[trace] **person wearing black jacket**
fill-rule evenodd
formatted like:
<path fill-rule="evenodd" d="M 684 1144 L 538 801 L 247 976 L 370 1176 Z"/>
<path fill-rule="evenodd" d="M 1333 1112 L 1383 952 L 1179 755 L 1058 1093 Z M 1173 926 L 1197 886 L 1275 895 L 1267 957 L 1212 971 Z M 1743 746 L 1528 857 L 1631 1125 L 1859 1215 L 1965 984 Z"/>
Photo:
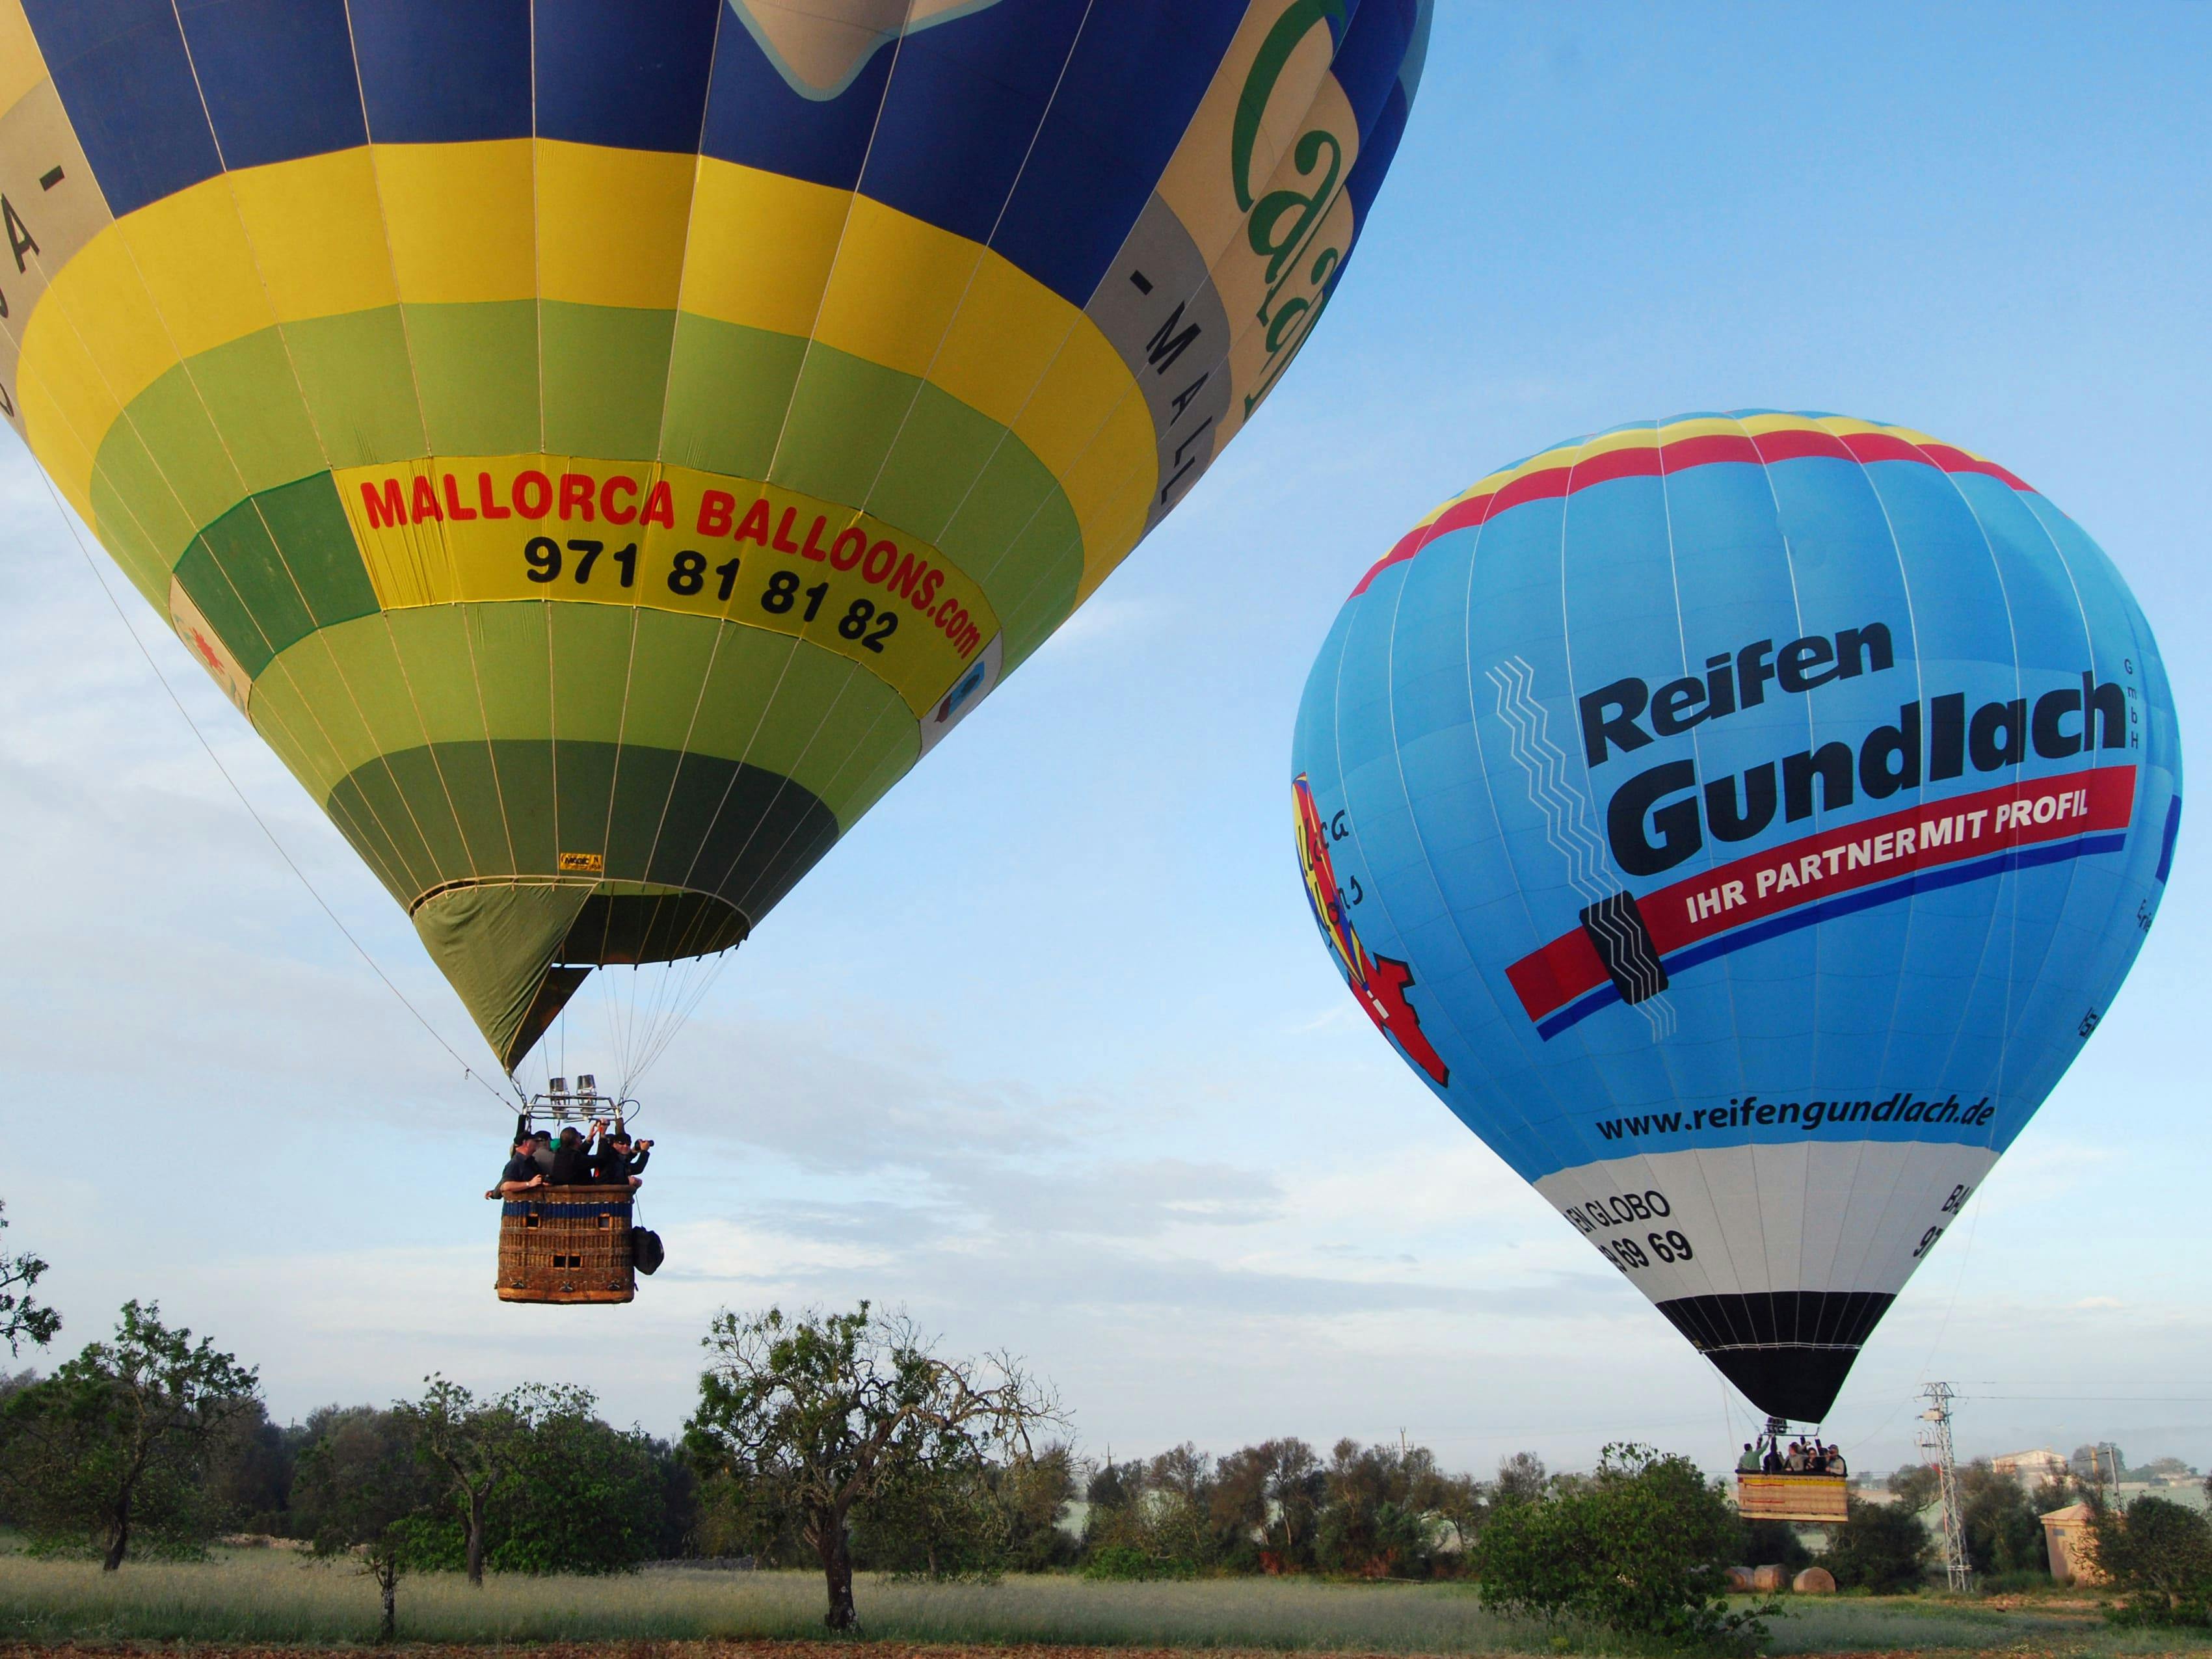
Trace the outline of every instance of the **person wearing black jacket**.
<path fill-rule="evenodd" d="M 634 1143 L 626 1128 L 618 1123 L 611 1133 L 602 1137 L 593 1164 L 594 1180 L 604 1184 L 623 1184 L 634 1187 L 641 1184 L 641 1172 L 648 1160 L 653 1142 L 648 1139 Z"/>
<path fill-rule="evenodd" d="M 563 1128 L 554 1145 L 551 1167 L 547 1175 L 548 1184 L 554 1186 L 584 1185 L 592 1179 L 592 1158 L 582 1135 L 573 1125 Z"/>
<path fill-rule="evenodd" d="M 499 1183 L 484 1195 L 488 1199 L 518 1194 L 544 1185 L 544 1178 L 532 1156 L 533 1139 L 526 1128 L 519 1131 L 513 1146 L 513 1154 L 504 1168 Z"/>

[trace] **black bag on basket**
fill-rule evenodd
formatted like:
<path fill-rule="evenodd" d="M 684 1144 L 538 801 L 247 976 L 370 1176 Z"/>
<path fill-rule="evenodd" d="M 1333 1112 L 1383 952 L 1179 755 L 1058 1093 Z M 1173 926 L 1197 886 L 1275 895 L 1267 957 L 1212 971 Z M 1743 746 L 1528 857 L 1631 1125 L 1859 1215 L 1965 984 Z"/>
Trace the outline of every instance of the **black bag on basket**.
<path fill-rule="evenodd" d="M 642 1229 L 634 1229 L 631 1235 L 633 1261 L 637 1272 L 649 1276 L 656 1272 L 665 1259 L 664 1246 L 656 1231 Z"/>

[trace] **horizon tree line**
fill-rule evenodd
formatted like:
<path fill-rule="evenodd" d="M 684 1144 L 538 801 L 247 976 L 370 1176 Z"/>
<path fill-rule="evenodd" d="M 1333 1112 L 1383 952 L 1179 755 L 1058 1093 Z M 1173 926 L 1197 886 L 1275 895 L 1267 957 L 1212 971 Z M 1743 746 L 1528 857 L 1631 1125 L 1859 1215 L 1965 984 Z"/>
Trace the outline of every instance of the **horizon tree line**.
<path fill-rule="evenodd" d="M 1067 1569 L 1104 1579 L 1291 1573 L 1395 1579 L 1479 1577 L 1486 1529 L 1504 1512 L 1635 1489 L 1620 1468 L 1554 1475 L 1529 1451 L 1504 1458 L 1491 1480 L 1445 1470 L 1428 1447 L 1340 1440 L 1324 1453 L 1298 1437 L 1271 1437 L 1216 1458 L 1188 1441 L 1143 1460 L 1079 1455 L 1059 1396 L 1009 1354 L 947 1359 L 905 1315 L 877 1311 L 719 1314 L 708 1328 L 697 1405 L 676 1440 L 608 1424 L 588 1389 L 530 1382 L 488 1397 L 434 1373 L 416 1396 L 384 1405 L 325 1406 L 284 1426 L 269 1418 L 257 1370 L 134 1299 L 121 1309 L 115 1331 L 52 1369 L 0 1375 L 0 1523 L 28 1533 L 38 1550 L 95 1553 L 110 1572 L 137 1555 L 194 1556 L 226 1533 L 267 1534 L 356 1560 L 378 1588 L 386 1638 L 396 1631 L 398 1584 L 408 1572 L 611 1573 L 680 1557 L 730 1557 L 823 1572 L 830 1628 L 856 1628 L 855 1571 L 945 1579 Z M 2043 1566 L 2041 1512 L 2100 1491 L 2068 1474 L 2029 1490 L 1983 1460 L 1961 1470 L 1969 1553 L 1984 1572 L 2023 1574 Z M 1907 1468 L 1889 1479 L 1898 1505 L 1855 1504 L 1831 1565 L 1867 1588 L 1911 1586 L 1926 1567 L 1926 1544 L 1911 1516 L 1934 1472 Z M 62 1321 L 32 1294 L 47 1264 L 27 1254 L 0 1257 L 0 1337 L 15 1354 L 52 1346 Z M 1796 1566 L 1809 1557 L 1786 1528 L 1741 1522 L 1722 1531 L 1744 1559 Z M 1648 1465 L 1679 1488 L 1692 1464 L 1663 1458 Z"/>

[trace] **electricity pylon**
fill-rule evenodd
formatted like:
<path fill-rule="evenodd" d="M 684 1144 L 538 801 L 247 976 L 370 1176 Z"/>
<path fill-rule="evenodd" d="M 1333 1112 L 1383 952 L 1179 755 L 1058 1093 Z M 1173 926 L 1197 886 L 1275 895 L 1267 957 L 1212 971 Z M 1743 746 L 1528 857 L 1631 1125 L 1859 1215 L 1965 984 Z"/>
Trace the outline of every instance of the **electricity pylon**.
<path fill-rule="evenodd" d="M 1972 1570 L 1966 1547 L 1951 1427 L 1951 1402 L 1954 1393 L 1948 1382 L 1936 1382 L 1927 1384 L 1923 1392 L 1930 1403 L 1921 1415 L 1926 1425 L 1918 1435 L 1922 1454 L 1938 1470 L 1946 1571 L 1948 1587 L 1956 1592 L 1972 1589 Z"/>

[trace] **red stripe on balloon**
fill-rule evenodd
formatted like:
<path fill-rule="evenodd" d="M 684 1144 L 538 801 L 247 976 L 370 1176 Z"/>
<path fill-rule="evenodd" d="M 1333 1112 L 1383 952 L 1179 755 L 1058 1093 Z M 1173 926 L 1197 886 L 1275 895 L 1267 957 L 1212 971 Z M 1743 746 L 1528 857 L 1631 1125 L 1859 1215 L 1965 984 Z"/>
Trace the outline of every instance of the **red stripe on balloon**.
<path fill-rule="evenodd" d="M 1787 459 L 1816 458 L 1850 460 L 1855 459 L 1839 439 L 1825 429 L 1810 428 L 1781 430 L 1759 434 L 1753 441 L 1764 462 L 1770 465 Z"/>
<path fill-rule="evenodd" d="M 1388 568 L 1410 560 L 1431 542 L 1455 530 L 1481 524 L 1492 515 L 1531 501 L 1563 497 L 1589 487 L 1624 477 L 1678 473 L 1702 465 L 1729 462 L 1771 465 L 1795 459 L 1823 458 L 1860 461 L 1905 460 L 1936 467 L 1948 473 L 1971 472 L 1996 478 L 2018 492 L 2032 493 L 2032 487 L 2008 470 L 1943 443 L 1915 444 L 1886 433 L 1854 433 L 1840 437 L 1821 428 L 1776 429 L 1753 436 L 1711 433 L 1657 447 L 1628 446 L 1601 453 L 1571 468 L 1553 467 L 1518 477 L 1497 490 L 1453 503 L 1431 521 L 1407 533 L 1364 574 L 1350 593 L 1356 599 Z"/>

